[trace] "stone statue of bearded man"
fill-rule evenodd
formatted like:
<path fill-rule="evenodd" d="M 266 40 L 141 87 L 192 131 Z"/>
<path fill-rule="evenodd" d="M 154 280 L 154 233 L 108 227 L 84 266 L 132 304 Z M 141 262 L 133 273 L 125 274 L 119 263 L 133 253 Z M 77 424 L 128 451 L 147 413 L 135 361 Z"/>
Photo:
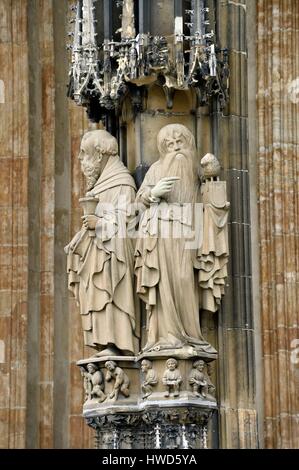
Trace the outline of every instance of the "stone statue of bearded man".
<path fill-rule="evenodd" d="M 80 307 L 85 345 L 95 348 L 100 356 L 131 355 L 138 353 L 139 341 L 139 317 L 138 302 L 133 283 L 134 277 L 133 259 L 134 255 L 132 240 L 127 235 L 126 229 L 129 217 L 128 208 L 135 198 L 135 183 L 127 168 L 123 165 L 118 156 L 118 145 L 116 139 L 105 130 L 94 130 L 85 134 L 82 139 L 79 156 L 82 170 L 87 180 L 88 193 L 81 201 L 95 201 L 95 210 L 92 214 L 89 208 L 83 217 L 83 226 L 66 248 L 68 268 L 68 284 Z"/>
<path fill-rule="evenodd" d="M 137 201 L 141 203 L 144 209 L 141 219 L 135 253 L 135 273 L 137 277 L 137 292 L 146 305 L 148 333 L 144 352 L 159 350 L 190 350 L 198 352 L 217 353 L 214 349 L 202 336 L 200 325 L 200 309 L 214 312 L 218 309 L 221 297 L 224 292 L 224 285 L 227 274 L 226 266 L 228 258 L 227 227 L 228 204 L 225 199 L 225 191 L 217 202 L 210 197 L 214 191 L 202 197 L 199 178 L 199 167 L 193 134 L 182 124 L 170 124 L 160 130 L 157 141 L 160 158 L 150 168 L 137 194 Z M 225 184 L 219 181 L 210 181 L 213 187 L 218 183 Z"/>

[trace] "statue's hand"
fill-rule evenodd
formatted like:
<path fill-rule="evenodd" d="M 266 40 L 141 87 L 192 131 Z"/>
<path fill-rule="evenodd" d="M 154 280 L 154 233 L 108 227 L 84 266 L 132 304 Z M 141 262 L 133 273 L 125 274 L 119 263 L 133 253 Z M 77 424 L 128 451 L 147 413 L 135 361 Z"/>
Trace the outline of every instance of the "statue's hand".
<path fill-rule="evenodd" d="M 87 215 L 82 217 L 83 220 L 83 224 L 84 228 L 94 230 L 99 219 L 97 216 L 93 215 Z"/>
<path fill-rule="evenodd" d="M 159 181 L 151 191 L 151 196 L 154 198 L 160 198 L 162 197 L 171 191 L 175 182 L 176 181 L 180 179 L 181 178 L 175 177 L 164 177 Z"/>

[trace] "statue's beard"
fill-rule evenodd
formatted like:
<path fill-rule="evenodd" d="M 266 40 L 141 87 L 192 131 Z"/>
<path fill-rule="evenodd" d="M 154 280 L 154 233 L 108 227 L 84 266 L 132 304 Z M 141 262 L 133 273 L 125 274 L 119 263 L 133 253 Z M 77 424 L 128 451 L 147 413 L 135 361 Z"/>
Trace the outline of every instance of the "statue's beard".
<path fill-rule="evenodd" d="M 166 198 L 167 202 L 177 202 L 179 203 L 194 202 L 196 198 L 197 186 L 197 175 L 194 155 L 186 150 L 184 150 L 179 152 L 166 154 L 161 163 L 161 177 L 172 176 L 180 178 L 179 180 L 175 181 L 173 188 Z"/>
<path fill-rule="evenodd" d="M 87 186 L 87 191 L 89 191 L 94 188 L 95 184 L 96 184 L 101 173 L 101 160 L 96 160 L 92 165 L 88 167 L 86 165 L 83 171 L 85 178 L 86 176 Z"/>

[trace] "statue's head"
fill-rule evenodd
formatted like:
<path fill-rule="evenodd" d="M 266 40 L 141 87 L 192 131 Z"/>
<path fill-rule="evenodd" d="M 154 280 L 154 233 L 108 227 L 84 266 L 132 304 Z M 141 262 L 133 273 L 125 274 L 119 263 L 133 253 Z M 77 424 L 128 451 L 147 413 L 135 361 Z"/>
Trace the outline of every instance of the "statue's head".
<path fill-rule="evenodd" d="M 176 369 L 178 364 L 176 359 L 172 358 L 171 358 L 166 361 L 166 367 L 170 370 L 172 371 Z"/>
<path fill-rule="evenodd" d="M 141 365 L 141 369 L 143 372 L 147 372 L 148 370 L 152 368 L 152 364 L 150 360 L 144 359 L 143 361 L 142 359 Z"/>
<path fill-rule="evenodd" d="M 203 371 L 205 366 L 205 362 L 202 360 L 198 360 L 194 362 L 193 367 L 197 369 L 197 370 L 201 372 Z"/>
<path fill-rule="evenodd" d="M 194 138 L 192 134 L 187 127 L 181 124 L 170 124 L 163 127 L 158 134 L 157 141 L 158 149 L 161 156 L 169 153 L 173 153 L 178 154 L 184 151 L 195 152 L 195 142 Z"/>
<path fill-rule="evenodd" d="M 181 124 L 170 124 L 163 127 L 158 134 L 157 143 L 160 155 L 160 178 L 170 176 L 179 178 L 166 198 L 169 203 L 174 202 L 185 203 L 192 202 L 195 196 L 195 186 L 198 185 L 198 170 L 199 164 L 196 150 L 194 137 L 187 127 Z"/>
<path fill-rule="evenodd" d="M 97 371 L 97 366 L 95 364 L 91 363 L 90 363 L 88 364 L 87 365 L 87 369 L 89 373 L 93 373 Z"/>
<path fill-rule="evenodd" d="M 113 371 L 117 366 L 115 362 L 113 361 L 108 361 L 105 363 L 105 367 L 110 371 Z"/>
<path fill-rule="evenodd" d="M 92 189 L 99 177 L 107 161 L 111 157 L 116 157 L 118 154 L 118 144 L 116 138 L 105 130 L 95 130 L 85 133 L 81 142 L 78 158 L 81 164 L 81 168 L 84 175 L 87 179 L 88 190 Z"/>

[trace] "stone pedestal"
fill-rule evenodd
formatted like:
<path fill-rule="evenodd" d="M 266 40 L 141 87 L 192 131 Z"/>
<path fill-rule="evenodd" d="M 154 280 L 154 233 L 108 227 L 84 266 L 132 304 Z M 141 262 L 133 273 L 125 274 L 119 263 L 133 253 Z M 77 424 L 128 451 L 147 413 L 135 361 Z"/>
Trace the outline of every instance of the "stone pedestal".
<path fill-rule="evenodd" d="M 181 350 L 178 354 L 174 351 L 160 351 L 140 354 L 136 357 L 117 356 L 97 357 L 79 361 L 77 364 L 81 369 L 85 382 L 86 400 L 83 406 L 83 415 L 88 423 L 96 432 L 96 448 L 116 449 L 135 448 L 159 449 L 192 448 L 208 448 L 208 425 L 211 417 L 217 406 L 216 401 L 213 395 L 214 388 L 208 377 L 208 363 L 216 358 L 214 354 L 202 354 L 206 357 L 199 356 L 191 350 Z M 111 377 L 107 368 L 107 361 L 112 361 L 117 375 L 128 381 L 123 394 L 120 386 L 117 398 L 111 397 L 117 380 Z M 171 357 L 174 361 L 176 374 L 181 376 L 181 381 L 175 390 L 167 385 L 165 375 L 168 371 L 167 364 Z M 205 362 L 200 364 L 205 370 L 205 379 L 200 383 L 206 383 L 206 387 L 197 387 L 197 392 L 190 380 L 195 364 L 201 361 Z M 99 371 L 102 381 L 100 385 L 93 385 L 88 370 Z M 92 395 L 97 386 L 102 390 L 101 398 Z M 150 366 L 152 382 L 148 378 L 144 363 Z M 87 366 L 92 363 L 95 367 Z M 148 382 L 153 384 L 145 386 Z"/>

